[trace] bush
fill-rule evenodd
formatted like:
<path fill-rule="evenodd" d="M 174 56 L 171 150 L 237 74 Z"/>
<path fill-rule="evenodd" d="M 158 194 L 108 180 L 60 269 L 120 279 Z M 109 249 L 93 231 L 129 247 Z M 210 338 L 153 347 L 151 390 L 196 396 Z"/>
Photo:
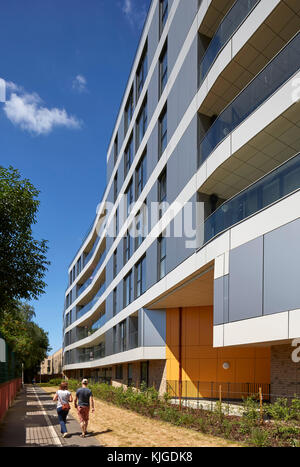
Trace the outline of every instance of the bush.
<path fill-rule="evenodd" d="M 250 426 L 256 425 L 258 423 L 260 415 L 259 410 L 259 403 L 255 400 L 254 396 L 250 397 L 249 397 L 243 401 L 243 409 L 242 416 L 244 424 L 248 424 Z"/>
<path fill-rule="evenodd" d="M 271 404 L 267 409 L 267 413 L 275 420 L 282 420 L 287 422 L 292 419 L 299 419 L 300 415 L 300 399 L 295 398 L 292 402 L 290 406 L 287 398 L 278 398 L 275 403 Z"/>
<path fill-rule="evenodd" d="M 271 404 L 267 409 L 267 413 L 275 420 L 283 420 L 288 421 L 290 418 L 290 409 L 288 405 L 288 400 L 284 398 L 278 398 L 275 403 Z"/>
<path fill-rule="evenodd" d="M 264 447 L 268 446 L 268 432 L 258 427 L 254 427 L 252 430 L 251 435 L 251 442 L 254 446 L 259 447 Z"/>
<path fill-rule="evenodd" d="M 295 419 L 300 421 L 300 398 L 298 398 L 295 396 L 291 403 L 291 418 Z"/>

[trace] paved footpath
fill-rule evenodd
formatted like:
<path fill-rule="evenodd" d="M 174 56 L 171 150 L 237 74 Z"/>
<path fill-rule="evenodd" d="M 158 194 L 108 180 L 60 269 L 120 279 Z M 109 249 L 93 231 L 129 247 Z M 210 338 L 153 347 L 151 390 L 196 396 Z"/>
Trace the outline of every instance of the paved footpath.
<path fill-rule="evenodd" d="M 27 385 L 19 392 L 13 405 L 8 411 L 4 419 L 0 425 L 0 447 L 102 447 L 92 433 L 84 438 L 80 437 L 81 431 L 79 423 L 69 413 L 67 421 L 68 438 L 62 438 L 56 410 L 56 402 L 52 402 L 52 396 L 39 387 L 35 386 Z"/>

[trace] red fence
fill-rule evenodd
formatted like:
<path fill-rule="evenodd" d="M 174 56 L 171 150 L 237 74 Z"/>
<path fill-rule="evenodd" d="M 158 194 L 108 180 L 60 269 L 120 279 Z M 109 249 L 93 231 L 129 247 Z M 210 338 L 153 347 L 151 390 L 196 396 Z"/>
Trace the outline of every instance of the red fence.
<path fill-rule="evenodd" d="M 12 404 L 18 391 L 20 390 L 21 384 L 21 378 L 18 378 L 5 383 L 0 384 L 0 422 L 8 409 Z"/>

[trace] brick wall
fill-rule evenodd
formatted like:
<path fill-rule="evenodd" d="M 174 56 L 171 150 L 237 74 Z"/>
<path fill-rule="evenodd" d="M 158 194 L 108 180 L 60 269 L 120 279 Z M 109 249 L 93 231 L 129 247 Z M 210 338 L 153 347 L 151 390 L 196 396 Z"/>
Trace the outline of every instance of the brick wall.
<path fill-rule="evenodd" d="M 154 386 L 159 392 L 162 396 L 166 391 L 166 360 L 152 360 L 154 361 L 149 361 L 148 380 L 149 387 Z M 128 364 L 123 364 L 123 379 L 119 381 L 116 377 L 116 366 L 113 366 L 112 375 L 112 385 L 116 387 L 123 386 L 127 386 L 128 376 Z M 133 362 L 132 367 L 132 383 L 133 387 L 140 385 L 141 371 L 141 362 Z"/>
<path fill-rule="evenodd" d="M 149 362 L 149 386 L 155 386 L 156 390 L 162 395 L 166 392 L 166 361 L 164 360 L 154 360 Z"/>
<path fill-rule="evenodd" d="M 289 344 L 287 345 L 271 346 L 271 393 L 275 396 L 271 397 L 273 401 L 278 396 L 293 397 L 296 393 L 300 398 L 300 363 L 296 363 L 292 361 L 292 352 L 296 349 Z"/>

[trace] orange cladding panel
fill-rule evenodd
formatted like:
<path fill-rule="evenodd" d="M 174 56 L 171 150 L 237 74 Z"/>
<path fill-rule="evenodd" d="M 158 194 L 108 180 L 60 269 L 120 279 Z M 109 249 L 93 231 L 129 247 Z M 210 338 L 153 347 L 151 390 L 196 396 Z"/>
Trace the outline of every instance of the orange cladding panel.
<path fill-rule="evenodd" d="M 219 349 L 213 348 L 213 307 L 182 308 L 182 376 L 184 381 L 189 381 L 239 383 L 259 383 L 270 383 L 270 348 L 238 347 Z M 167 350 L 166 354 L 167 362 L 167 381 L 177 381 L 179 377 L 179 309 L 167 310 L 167 343 Z M 228 370 L 222 367 L 226 361 L 230 366 Z"/>

